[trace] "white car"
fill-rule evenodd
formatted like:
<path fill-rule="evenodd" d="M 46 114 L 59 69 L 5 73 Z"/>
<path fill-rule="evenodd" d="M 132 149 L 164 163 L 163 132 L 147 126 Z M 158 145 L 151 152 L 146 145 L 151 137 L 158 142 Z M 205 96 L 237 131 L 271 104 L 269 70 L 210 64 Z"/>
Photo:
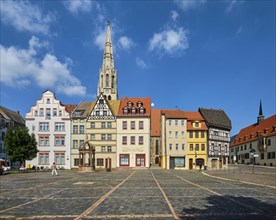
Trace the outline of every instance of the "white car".
<path fill-rule="evenodd" d="M 5 173 L 9 171 L 10 169 L 10 167 L 8 166 L 2 166 L 3 172 Z"/>

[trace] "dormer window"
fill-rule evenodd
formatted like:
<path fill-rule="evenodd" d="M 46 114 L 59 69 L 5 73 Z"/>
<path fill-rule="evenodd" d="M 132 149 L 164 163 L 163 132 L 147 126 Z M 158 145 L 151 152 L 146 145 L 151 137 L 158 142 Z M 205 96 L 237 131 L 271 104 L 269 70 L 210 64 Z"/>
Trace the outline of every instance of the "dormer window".
<path fill-rule="evenodd" d="M 129 108 L 125 107 L 123 109 L 123 114 L 126 115 L 128 114 L 128 109 Z"/>
<path fill-rule="evenodd" d="M 131 111 L 132 115 L 135 115 L 136 113 L 136 108 L 134 107 L 132 107 Z"/>
<path fill-rule="evenodd" d="M 139 108 L 143 106 L 143 103 L 140 101 L 137 102 L 137 107 Z"/>
<path fill-rule="evenodd" d="M 46 103 L 49 104 L 50 104 L 50 99 L 48 97 Z"/>
<path fill-rule="evenodd" d="M 144 107 L 140 107 L 139 111 L 140 115 L 142 115 L 146 112 L 145 111 Z"/>
<path fill-rule="evenodd" d="M 253 135 L 251 133 L 250 135 L 250 139 L 252 139 Z"/>
<path fill-rule="evenodd" d="M 246 136 L 245 135 L 243 140 L 246 140 Z"/>
<path fill-rule="evenodd" d="M 199 127 L 199 122 L 195 122 L 195 127 Z"/>
<path fill-rule="evenodd" d="M 128 107 L 130 108 L 134 105 L 133 104 L 130 100 L 128 103 Z"/>

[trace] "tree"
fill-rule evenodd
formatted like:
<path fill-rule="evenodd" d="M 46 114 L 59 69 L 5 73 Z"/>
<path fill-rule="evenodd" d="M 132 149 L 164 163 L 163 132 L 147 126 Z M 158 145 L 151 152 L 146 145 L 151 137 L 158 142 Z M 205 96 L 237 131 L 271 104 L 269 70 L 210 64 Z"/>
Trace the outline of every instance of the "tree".
<path fill-rule="evenodd" d="M 34 159 L 37 155 L 38 150 L 37 147 L 37 143 L 34 134 L 29 135 L 29 131 L 27 127 L 21 128 L 17 127 L 15 128 L 9 127 L 6 134 L 4 138 L 4 143 L 8 154 L 11 161 L 15 162 L 17 161 L 21 163 L 21 164 L 25 162 L 25 160 L 30 160 Z"/>

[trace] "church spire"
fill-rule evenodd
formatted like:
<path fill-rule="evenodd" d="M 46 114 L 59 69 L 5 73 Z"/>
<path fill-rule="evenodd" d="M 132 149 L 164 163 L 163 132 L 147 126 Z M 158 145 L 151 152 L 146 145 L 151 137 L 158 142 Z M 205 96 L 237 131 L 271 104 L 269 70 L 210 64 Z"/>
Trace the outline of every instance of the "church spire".
<path fill-rule="evenodd" d="M 117 73 L 114 66 L 114 62 L 111 37 L 110 25 L 110 21 L 108 19 L 107 25 L 106 36 L 106 40 L 104 50 L 103 62 L 102 66 L 100 70 L 100 75 L 98 85 L 98 97 L 101 92 L 108 100 L 117 100 L 118 98 L 117 83 Z"/>
<path fill-rule="evenodd" d="M 257 123 L 259 123 L 264 120 L 264 118 L 262 108 L 262 103 L 260 99 L 259 113 L 258 117 L 257 118 Z"/>

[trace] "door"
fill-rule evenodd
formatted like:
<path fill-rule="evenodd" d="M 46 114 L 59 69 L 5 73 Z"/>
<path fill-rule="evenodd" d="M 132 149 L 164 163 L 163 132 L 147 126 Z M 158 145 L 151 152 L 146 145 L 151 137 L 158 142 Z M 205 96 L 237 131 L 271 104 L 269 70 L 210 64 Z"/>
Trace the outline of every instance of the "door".
<path fill-rule="evenodd" d="M 189 159 L 189 169 L 193 169 L 193 159 Z"/>
<path fill-rule="evenodd" d="M 175 167 L 175 159 L 172 157 L 170 157 L 170 169 L 174 169 Z"/>

